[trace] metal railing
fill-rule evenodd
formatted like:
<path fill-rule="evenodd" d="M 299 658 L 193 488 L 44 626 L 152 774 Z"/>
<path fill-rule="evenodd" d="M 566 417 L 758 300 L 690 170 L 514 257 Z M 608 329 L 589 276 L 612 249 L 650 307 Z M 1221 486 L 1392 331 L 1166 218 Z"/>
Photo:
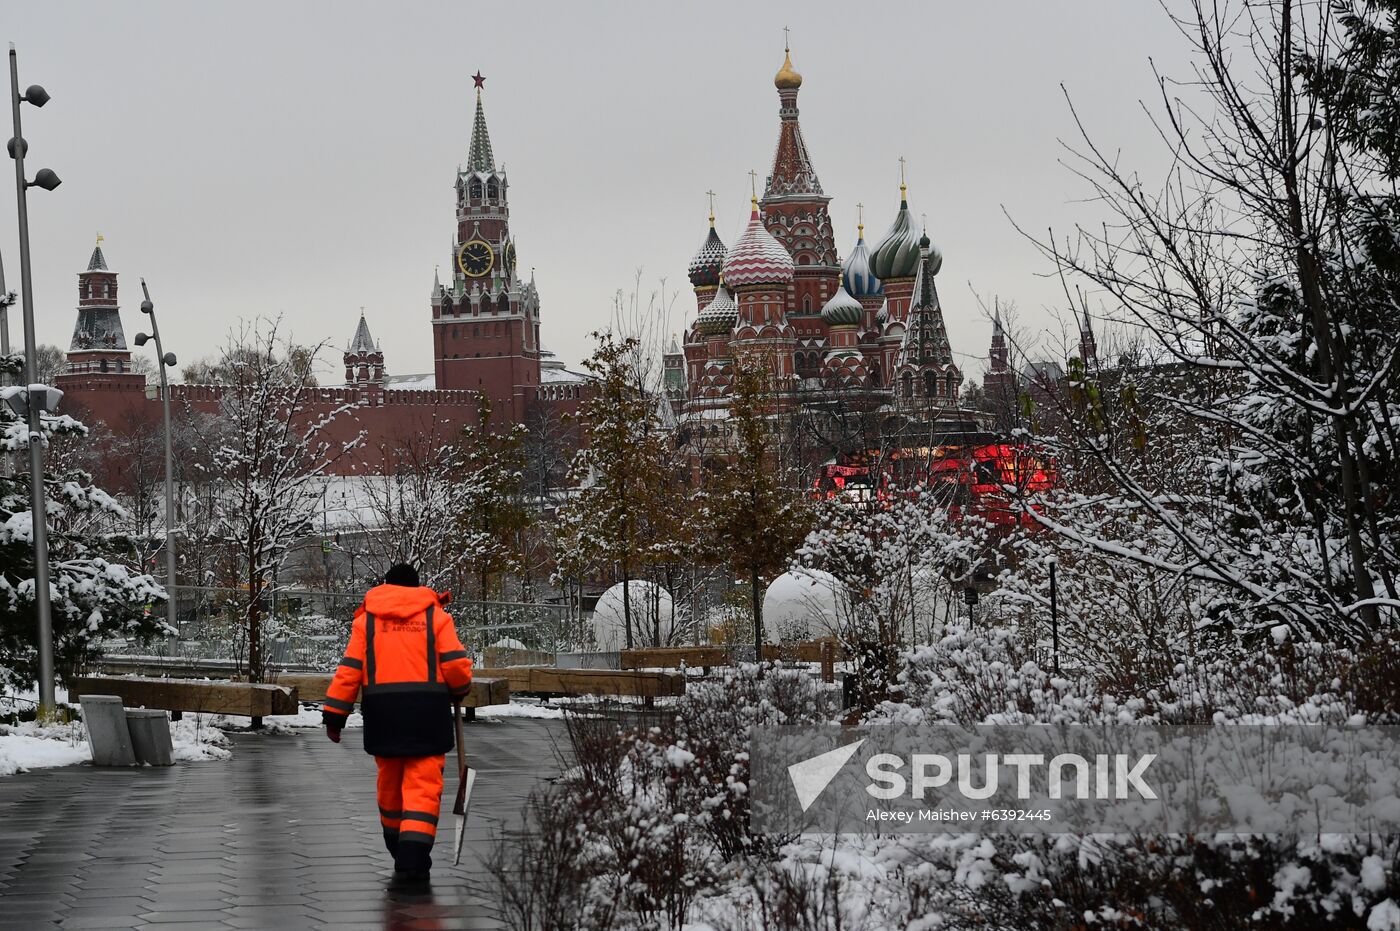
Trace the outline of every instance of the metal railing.
<path fill-rule="evenodd" d="M 263 652 L 268 668 L 329 670 L 336 665 L 349 638 L 353 615 L 363 599 L 363 593 L 283 589 L 267 594 L 261 621 Z M 249 658 L 245 590 L 181 586 L 176 589 L 178 634 L 141 639 L 112 639 L 103 644 L 103 654 L 113 657 L 149 657 L 160 660 L 213 661 L 239 668 Z M 551 654 L 576 647 L 586 640 L 586 630 L 565 605 L 538 603 L 456 601 L 449 606 L 464 646 L 480 660 L 488 647 Z"/>

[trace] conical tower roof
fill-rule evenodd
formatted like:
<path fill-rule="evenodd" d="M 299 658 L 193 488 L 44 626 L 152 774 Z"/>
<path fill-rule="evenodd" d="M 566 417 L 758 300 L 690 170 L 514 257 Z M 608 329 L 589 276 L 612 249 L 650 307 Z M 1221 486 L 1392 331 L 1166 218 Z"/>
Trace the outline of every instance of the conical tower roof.
<path fill-rule="evenodd" d="M 87 267 L 86 271 L 109 271 L 99 242 L 94 248 Z"/>
<path fill-rule="evenodd" d="M 482 103 L 481 82 L 477 85 L 475 115 L 466 171 L 488 173 L 495 171 L 495 163 Z"/>
<path fill-rule="evenodd" d="M 376 352 L 376 346 L 371 334 L 365 317 L 362 311 L 355 333 L 350 344 L 349 351 L 353 353 L 364 352 Z"/>
<path fill-rule="evenodd" d="M 785 62 L 775 79 L 782 105 L 780 109 L 780 134 L 764 193 L 765 204 L 777 197 L 797 196 L 826 199 L 806 145 L 799 122 L 796 97 L 802 81 L 801 76 L 792 68 L 790 54 L 785 51 Z"/>

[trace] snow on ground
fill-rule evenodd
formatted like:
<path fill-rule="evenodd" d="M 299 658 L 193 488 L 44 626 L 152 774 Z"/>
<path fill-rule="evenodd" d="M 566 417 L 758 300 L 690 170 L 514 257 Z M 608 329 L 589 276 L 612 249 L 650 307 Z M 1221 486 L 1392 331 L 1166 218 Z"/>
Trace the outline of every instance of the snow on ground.
<path fill-rule="evenodd" d="M 319 705 L 312 707 L 303 704 L 297 714 L 287 715 L 264 716 L 262 733 L 287 733 L 306 728 L 321 728 L 323 724 L 322 712 Z M 216 727 L 235 730 L 248 730 L 250 726 L 250 719 L 243 717 L 234 717 L 218 715 L 205 718 Z M 351 713 L 346 724 L 346 728 L 358 728 L 363 726 L 363 718 L 357 710 Z"/>
<path fill-rule="evenodd" d="M 36 769 L 74 765 L 89 760 L 91 755 L 84 730 L 80 724 L 40 726 L 34 722 L 25 722 L 15 725 L 0 725 L 0 777 Z"/>
<path fill-rule="evenodd" d="M 538 703 L 513 700 L 509 704 L 484 706 L 476 710 L 477 720 L 516 718 L 561 719 L 565 714 L 561 708 L 549 706 Z"/>
<path fill-rule="evenodd" d="M 77 765 L 91 761 L 91 751 L 82 721 L 75 720 L 67 724 L 41 725 L 33 721 L 0 726 L 0 777 L 36 769 Z M 210 716 L 186 715 L 184 720 L 171 722 L 173 756 L 176 762 L 198 762 L 224 760 L 231 757 L 231 745 L 221 725 Z M 21 700 L 33 704 L 27 696 L 0 697 L 0 711 L 6 710 L 5 704 L 17 708 Z M 66 701 L 66 694 L 60 693 L 59 703 Z"/>
<path fill-rule="evenodd" d="M 193 716 L 187 714 L 182 721 L 171 721 L 171 732 L 175 762 L 194 762 L 226 760 L 232 757 L 231 744 L 223 730 Z"/>
<path fill-rule="evenodd" d="M 561 709 L 527 701 L 512 700 L 510 704 L 490 706 L 477 709 L 477 720 L 495 718 L 524 718 L 557 719 L 564 715 Z M 262 733 L 286 733 L 302 729 L 320 729 L 324 724 L 319 706 L 311 709 L 303 706 L 297 715 L 270 716 L 264 717 Z M 239 730 L 248 730 L 248 718 L 234 718 L 222 716 L 214 716 L 204 719 L 216 727 Z M 349 716 L 346 728 L 363 728 L 363 718 L 358 710 Z"/>

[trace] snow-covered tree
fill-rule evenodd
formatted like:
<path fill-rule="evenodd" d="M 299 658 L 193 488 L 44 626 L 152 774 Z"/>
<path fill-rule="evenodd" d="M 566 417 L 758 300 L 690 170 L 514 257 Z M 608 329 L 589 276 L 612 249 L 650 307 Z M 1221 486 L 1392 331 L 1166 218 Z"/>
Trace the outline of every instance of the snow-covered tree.
<path fill-rule="evenodd" d="M 627 649 L 643 631 L 643 614 L 632 603 L 630 581 L 641 576 L 656 556 L 658 548 L 666 549 L 676 528 L 658 502 L 675 475 L 673 458 L 668 453 L 666 437 L 658 420 L 654 398 L 638 388 L 635 367 L 636 342 L 633 338 L 617 339 L 609 332 L 595 334 L 599 346 L 584 366 L 596 379 L 594 392 L 580 407 L 587 441 L 575 458 L 570 475 L 577 488 L 558 514 L 556 533 L 557 558 L 561 576 L 579 578 L 591 572 L 611 572 L 623 583 L 625 635 Z"/>
<path fill-rule="evenodd" d="M 763 615 L 764 585 L 783 571 L 811 526 L 811 509 L 798 479 L 779 454 L 781 422 L 776 412 L 771 360 L 758 356 L 736 358 L 727 423 L 728 443 L 716 456 L 715 470 L 707 480 L 703 494 L 701 519 L 706 545 L 713 560 L 749 583 L 756 654 L 760 654 L 764 640 Z"/>
<path fill-rule="evenodd" d="M 488 623 L 486 602 L 498 593 L 505 577 L 520 571 L 524 560 L 525 535 L 534 520 L 534 512 L 525 499 L 525 461 L 524 442 L 529 430 L 523 423 L 511 426 L 494 424 L 490 400 L 483 394 L 478 397 L 477 422 L 463 429 L 460 439 L 459 472 L 455 479 L 453 493 L 454 509 L 448 546 L 461 566 L 473 577 L 483 624 Z"/>
<path fill-rule="evenodd" d="M 317 350 L 307 355 L 294 351 L 278 334 L 278 321 L 257 321 L 231 333 L 222 362 L 225 371 L 220 404 L 222 433 L 206 467 L 221 478 L 212 516 L 213 531 L 235 555 L 241 614 L 246 622 L 249 676 L 260 682 L 265 671 L 263 621 L 265 602 L 292 545 L 315 529 L 314 517 L 320 512 L 330 466 L 361 443 L 362 433 L 345 442 L 332 442 L 327 431 L 332 422 L 355 407 L 349 403 L 326 411 L 318 410 L 312 364 Z"/>
<path fill-rule="evenodd" d="M 1036 518 L 1075 544 L 1141 567 L 1146 575 L 1200 583 L 1202 620 L 1220 632 L 1249 635 L 1283 624 L 1313 636 L 1357 642 L 1392 622 L 1400 602 L 1396 525 L 1400 517 L 1400 431 L 1395 409 L 1400 400 L 1400 200 L 1395 191 L 1394 141 L 1380 131 L 1395 115 L 1393 39 L 1374 39 L 1375 27 L 1395 21 L 1394 4 L 1309 5 L 1280 0 L 1239 9 L 1197 2 L 1179 24 L 1198 52 L 1193 91 L 1162 79 L 1158 123 L 1174 156 L 1166 182 L 1151 189 L 1084 129 L 1078 172 L 1114 219 L 1041 244 L 1067 278 L 1104 300 L 1072 307 L 1077 320 L 1090 314 L 1140 334 L 1146 357 L 1131 367 L 1083 360 L 1072 368 L 1054 442 L 1065 460 L 1081 464 L 1074 493 L 1049 500 Z"/>
<path fill-rule="evenodd" d="M 466 577 L 455 550 L 449 546 L 458 512 L 458 478 L 462 465 L 462 453 L 454 427 L 435 413 L 429 429 L 400 438 L 396 444 L 383 450 L 385 469 L 378 474 L 364 476 L 357 487 L 362 499 L 350 512 L 355 516 L 356 535 L 367 564 L 357 574 L 363 576 L 385 571 L 392 564 L 402 562 L 417 566 L 422 584 L 444 590 L 457 590 Z M 351 579 L 352 585 L 358 585 L 361 579 Z"/>
<path fill-rule="evenodd" d="M 125 510 L 83 471 L 50 461 L 44 477 L 50 568 L 50 587 L 56 670 L 61 679 L 99 649 L 104 639 L 115 637 L 145 638 L 164 631 L 163 612 L 153 603 L 164 600 L 166 591 L 149 576 L 140 572 L 129 540 L 113 531 L 126 517 Z M 38 674 L 33 535 L 29 472 L 0 470 L 0 686 L 12 689 L 32 688 Z M 27 462 L 29 427 L 0 405 L 0 450 L 15 462 Z M 88 437 L 88 428 L 68 415 L 44 415 L 41 422 L 46 446 L 62 441 L 81 442 Z M 0 369 L 13 380 L 22 377 L 23 357 L 0 358 Z"/>

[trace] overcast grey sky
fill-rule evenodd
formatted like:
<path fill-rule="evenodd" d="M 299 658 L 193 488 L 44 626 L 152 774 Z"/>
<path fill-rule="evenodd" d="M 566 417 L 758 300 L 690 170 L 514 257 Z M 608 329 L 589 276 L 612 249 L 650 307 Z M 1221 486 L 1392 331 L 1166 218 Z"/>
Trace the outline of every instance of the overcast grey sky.
<path fill-rule="evenodd" d="M 164 340 L 185 361 L 210 353 L 241 316 L 282 314 L 297 340 L 347 342 L 363 305 L 392 374 L 431 371 L 429 292 L 435 264 L 446 266 L 453 224 L 453 170 L 466 157 L 473 103 L 470 74 L 481 69 L 494 152 L 509 170 L 511 218 L 523 271 L 536 268 L 546 346 L 572 365 L 589 352 L 588 332 L 607 323 L 613 294 L 642 270 L 644 287 L 682 290 L 677 309 L 694 313 L 685 266 L 706 231 L 706 189 L 716 190 L 720 233 L 731 244 L 746 221 L 750 168 L 766 175 L 778 133 L 778 99 L 771 80 L 782 61 L 783 25 L 791 26 L 803 132 L 830 204 L 843 257 L 855 241 L 856 202 L 866 204 L 867 240 L 880 238 L 898 206 L 898 156 L 907 157 L 910 202 L 946 255 L 939 283 L 953 345 L 970 376 L 980 373 L 990 330 L 969 289 L 1017 301 L 1027 322 L 1054 328 L 1060 288 L 1002 212 L 1037 230 L 1092 216 L 1081 185 L 1061 166 L 1058 139 L 1074 132 L 1059 86 L 1064 81 L 1095 134 L 1135 165 L 1160 164 L 1159 144 L 1137 102 L 1155 93 L 1148 56 L 1170 73 L 1185 73 L 1186 48 L 1155 0 L 757 4 L 381 2 L 49 2 L 8 5 L 2 36 L 19 46 L 21 84 L 42 83 L 54 98 L 44 110 L 25 109 L 30 173 L 48 165 L 65 180 L 57 192 L 30 192 L 39 339 L 67 347 L 75 316 L 76 279 L 100 230 L 110 265 L 120 273 L 127 336 L 140 328 L 138 276 L 145 275 L 160 309 Z M 0 246 L 12 288 L 19 285 L 12 185 L 0 197 Z"/>

